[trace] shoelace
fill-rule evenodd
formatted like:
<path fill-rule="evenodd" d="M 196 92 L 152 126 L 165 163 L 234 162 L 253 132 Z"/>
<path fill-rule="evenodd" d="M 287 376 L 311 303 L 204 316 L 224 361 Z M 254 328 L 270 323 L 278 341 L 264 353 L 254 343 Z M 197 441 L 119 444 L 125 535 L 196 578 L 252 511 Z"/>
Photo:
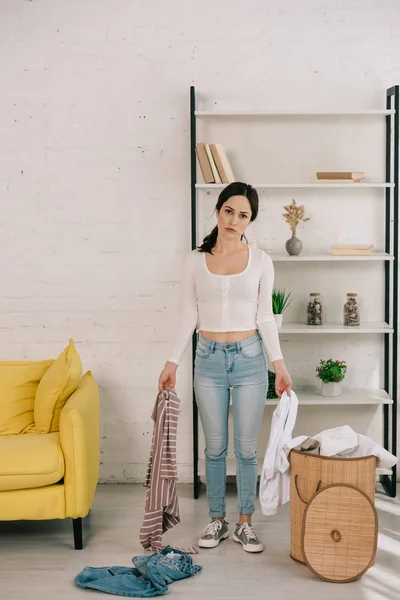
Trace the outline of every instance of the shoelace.
<path fill-rule="evenodd" d="M 258 542 L 258 539 L 255 532 L 254 528 L 248 523 L 244 523 L 239 530 L 239 534 L 243 532 L 245 536 L 248 541 L 253 539 L 254 540 Z"/>
<path fill-rule="evenodd" d="M 215 520 L 211 522 L 210 522 L 204 531 L 203 537 L 207 536 L 208 535 L 216 535 L 221 528 L 222 524 L 220 520 Z"/>

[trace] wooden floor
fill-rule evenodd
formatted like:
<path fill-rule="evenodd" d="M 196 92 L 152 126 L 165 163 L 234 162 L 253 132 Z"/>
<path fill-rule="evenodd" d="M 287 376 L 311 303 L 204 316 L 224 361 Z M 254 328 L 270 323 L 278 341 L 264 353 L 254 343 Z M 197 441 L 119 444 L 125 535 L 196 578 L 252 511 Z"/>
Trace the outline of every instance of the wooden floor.
<path fill-rule="evenodd" d="M 322 582 L 305 567 L 294 562 L 289 557 L 289 506 L 281 508 L 278 515 L 268 518 L 257 512 L 253 521 L 259 536 L 266 545 L 266 549 L 262 554 L 248 555 L 230 538 L 215 549 L 202 551 L 194 557 L 195 562 L 203 566 L 203 571 L 191 578 L 170 585 L 171 598 L 197 600 L 281 600 L 304 599 L 335 600 L 340 597 L 350 600 L 400 600 L 400 499 L 391 500 L 378 492 L 376 504 L 379 516 L 379 547 L 375 566 L 366 573 L 360 581 L 341 585 Z M 131 556 L 145 554 L 138 541 L 138 531 L 143 516 L 144 490 L 141 485 L 99 485 L 91 515 L 84 522 L 84 549 L 78 552 L 73 549 L 72 525 L 70 521 L 0 523 L 0 599 L 49 600 L 105 598 L 107 595 L 77 588 L 74 583 L 74 576 L 86 566 L 131 565 Z M 196 501 L 192 499 L 192 487 L 182 485 L 179 489 L 182 523 L 163 537 L 166 543 L 187 545 L 195 542 L 208 521 L 206 499 L 204 495 Z M 232 533 L 236 520 L 236 498 L 233 486 L 228 492 L 227 515 Z"/>

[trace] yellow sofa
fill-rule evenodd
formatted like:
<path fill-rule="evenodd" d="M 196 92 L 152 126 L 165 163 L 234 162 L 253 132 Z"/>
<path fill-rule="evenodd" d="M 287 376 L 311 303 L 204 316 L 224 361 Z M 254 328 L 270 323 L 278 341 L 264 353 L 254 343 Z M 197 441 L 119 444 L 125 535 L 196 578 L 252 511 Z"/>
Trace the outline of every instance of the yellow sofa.
<path fill-rule="evenodd" d="M 45 361 L 0 362 L 0 520 L 38 520 L 71 518 L 73 522 L 75 549 L 83 548 L 82 531 L 82 520 L 88 513 L 92 504 L 98 480 L 100 451 L 99 444 L 99 397 L 97 385 L 90 371 L 82 376 L 82 365 L 72 340 L 57 359 Z"/>

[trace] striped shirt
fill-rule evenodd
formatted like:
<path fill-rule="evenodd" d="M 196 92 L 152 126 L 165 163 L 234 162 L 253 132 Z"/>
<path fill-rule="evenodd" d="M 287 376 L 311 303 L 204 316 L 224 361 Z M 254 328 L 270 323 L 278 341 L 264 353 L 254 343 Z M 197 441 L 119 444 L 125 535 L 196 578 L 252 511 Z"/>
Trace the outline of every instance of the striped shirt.
<path fill-rule="evenodd" d="M 176 485 L 177 479 L 176 454 L 176 443 L 179 408 L 180 402 L 174 389 L 169 388 L 158 394 L 152 413 L 154 424 L 151 449 L 144 486 L 147 488 L 144 519 L 139 534 L 140 541 L 144 548 L 153 551 L 158 552 L 162 550 L 162 534 L 180 522 L 179 508 Z M 179 548 L 184 551 L 193 553 L 198 552 L 193 548 Z"/>

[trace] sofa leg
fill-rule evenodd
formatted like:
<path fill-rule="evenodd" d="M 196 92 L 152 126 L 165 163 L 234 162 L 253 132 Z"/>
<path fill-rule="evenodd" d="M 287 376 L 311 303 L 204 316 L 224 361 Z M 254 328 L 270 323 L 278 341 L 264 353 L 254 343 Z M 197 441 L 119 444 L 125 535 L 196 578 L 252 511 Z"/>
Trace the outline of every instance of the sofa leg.
<path fill-rule="evenodd" d="M 77 519 L 73 519 L 73 526 L 74 538 L 75 550 L 79 550 L 83 549 L 83 545 L 82 524 L 82 518 L 75 518 Z"/>

